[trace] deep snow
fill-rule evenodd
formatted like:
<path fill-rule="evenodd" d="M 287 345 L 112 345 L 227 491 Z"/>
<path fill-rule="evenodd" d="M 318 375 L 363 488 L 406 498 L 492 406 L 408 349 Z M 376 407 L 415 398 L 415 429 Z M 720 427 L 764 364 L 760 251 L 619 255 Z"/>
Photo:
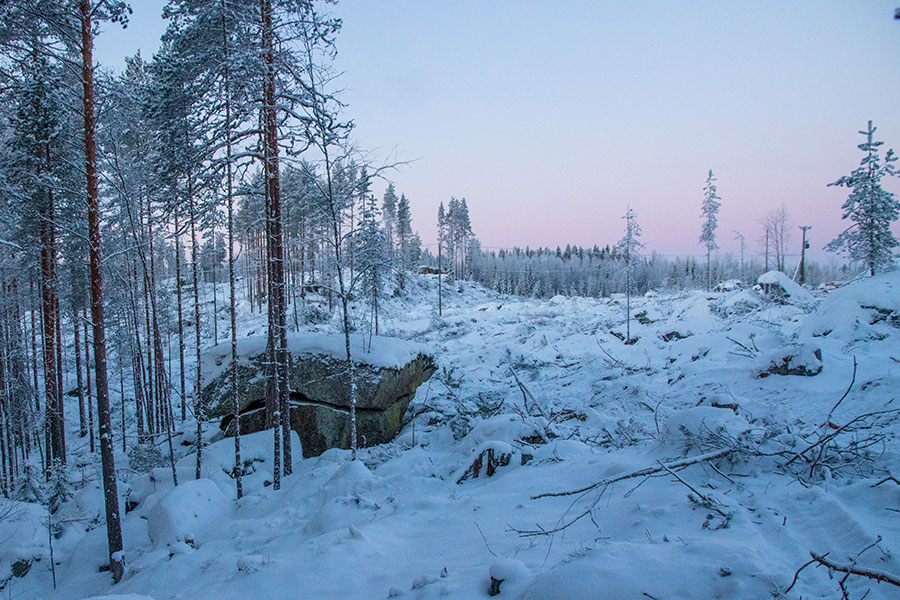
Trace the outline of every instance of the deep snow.
<path fill-rule="evenodd" d="M 143 475 L 121 468 L 127 574 L 117 586 L 98 568 L 107 558 L 98 479 L 99 457 L 84 456 L 87 485 L 52 518 L 63 532 L 54 541 L 58 589 L 51 588 L 45 509 L 19 502 L 0 528 L 0 579 L 19 558 L 39 558 L 25 577 L 10 579 L 2 593 L 19 599 L 113 597 L 123 600 L 287 598 L 487 598 L 492 576 L 502 580 L 500 598 L 540 599 L 841 597 L 837 581 L 822 567 L 806 567 L 788 595 L 782 594 L 813 550 L 843 563 L 882 538 L 858 558 L 859 565 L 900 576 L 900 562 L 891 554 L 900 542 L 900 484 L 885 478 L 898 469 L 896 412 L 896 391 L 900 385 L 900 273 L 890 273 L 807 298 L 800 304 L 770 302 L 753 290 L 656 294 L 632 300 L 632 345 L 624 345 L 624 299 L 555 298 L 545 301 L 503 296 L 464 282 L 446 287 L 443 317 L 435 316 L 436 281 L 410 276 L 405 294 L 386 302 L 387 335 L 412 341 L 434 353 L 441 371 L 419 390 L 407 413 L 410 421 L 395 442 L 361 451 L 361 462 L 350 462 L 348 451 L 332 450 L 311 460 L 294 453 L 294 472 L 276 493 L 271 487 L 271 431 L 244 436 L 245 498 L 234 501 L 232 439 L 216 441 L 205 450 L 204 479 L 193 481 L 193 454 L 181 446 L 176 490 L 165 465 Z M 630 478 L 574 496 L 531 498 L 543 493 L 578 489 L 594 482 L 730 446 L 738 449 L 718 460 L 655 476 Z M 773 359 L 796 347 L 820 351 L 822 371 L 813 377 L 762 375 Z M 847 583 L 851 598 L 896 598 L 898 588 L 852 576 Z M 510 459 L 491 476 L 459 478 L 487 448 Z M 240 336 L 264 330 L 260 317 L 243 312 Z M 791 462 L 790 458 L 835 431 L 835 438 Z M 302 329 L 301 334 L 334 332 L 333 323 Z M 865 413 L 877 413 L 843 431 L 836 429 Z M 829 414 L 851 383 L 856 360 L 855 382 L 844 400 Z"/>

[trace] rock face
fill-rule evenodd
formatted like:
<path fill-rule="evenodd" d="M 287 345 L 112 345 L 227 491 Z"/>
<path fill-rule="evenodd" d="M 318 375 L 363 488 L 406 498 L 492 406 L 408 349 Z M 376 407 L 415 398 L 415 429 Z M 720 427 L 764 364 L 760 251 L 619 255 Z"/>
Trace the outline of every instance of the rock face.
<path fill-rule="evenodd" d="M 289 378 L 291 427 L 300 437 L 304 457 L 317 456 L 329 448 L 350 446 L 350 392 L 346 372 L 346 361 L 341 359 L 344 352 L 343 336 L 335 335 L 289 336 L 288 346 L 290 357 Z M 351 349 L 356 368 L 358 442 L 360 446 L 370 446 L 390 441 L 402 428 L 402 419 L 419 385 L 428 380 L 435 370 L 434 360 L 419 346 L 405 341 L 386 338 L 374 338 L 370 352 L 364 352 L 361 343 L 354 343 Z M 266 425 L 265 339 L 247 338 L 239 342 L 238 386 L 241 403 L 241 432 L 261 431 Z M 231 400 L 229 394 L 228 362 L 230 357 L 230 344 L 223 344 L 210 350 L 204 360 L 209 367 L 203 389 L 202 398 L 209 417 L 223 417 L 221 426 L 229 435 L 233 432 Z"/>

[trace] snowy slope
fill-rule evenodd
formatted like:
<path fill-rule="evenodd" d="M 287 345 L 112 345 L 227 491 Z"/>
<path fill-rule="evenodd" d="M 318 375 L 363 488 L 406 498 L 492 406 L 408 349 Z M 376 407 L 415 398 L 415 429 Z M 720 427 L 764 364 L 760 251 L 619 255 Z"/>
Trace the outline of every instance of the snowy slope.
<path fill-rule="evenodd" d="M 900 272 L 864 280 L 799 305 L 770 303 L 750 289 L 710 295 L 697 292 L 632 299 L 632 345 L 624 345 L 624 299 L 555 298 L 541 301 L 499 295 L 470 284 L 454 284 L 445 291 L 443 317 L 435 316 L 436 283 L 428 278 L 409 278 L 407 295 L 387 302 L 387 335 L 412 341 L 434 353 L 440 370 L 410 404 L 409 423 L 394 443 L 362 451 L 362 462 L 350 463 L 348 453 L 336 449 L 309 460 L 294 453 L 294 472 L 277 492 L 271 489 L 271 431 L 244 437 L 245 457 L 251 460 L 244 498 L 236 503 L 229 471 L 233 442 L 228 438 L 209 446 L 203 480 L 193 481 L 193 455 L 179 459 L 179 487 L 173 490 L 170 469 L 121 474 L 130 506 L 123 523 L 129 571 L 116 587 L 97 568 L 107 560 L 99 489 L 90 483 L 58 514 L 71 522 L 54 542 L 58 588 L 52 591 L 42 513 L 29 504 L 14 524 L 0 522 L 0 568 L 24 554 L 41 558 L 25 577 L 13 579 L 3 592 L 19 598 L 82 598 L 112 594 L 140 594 L 154 599 L 339 598 L 486 598 L 493 579 L 502 579 L 499 597 L 528 599 L 841 597 L 838 584 L 823 567 L 806 567 L 787 596 L 783 594 L 814 551 L 845 563 L 858 555 L 859 566 L 900 576 L 900 561 L 891 554 L 900 545 L 900 484 L 886 477 L 899 471 L 895 393 L 900 386 Z M 851 598 L 896 598 L 900 588 L 852 576 L 846 583 Z M 822 366 L 816 376 L 780 375 L 769 371 L 802 350 L 803 362 Z M 472 463 L 487 449 L 509 460 L 490 477 L 472 475 Z M 540 494 L 575 490 L 644 469 L 657 470 L 571 495 L 534 498 Z M 666 471 L 664 464 L 727 450 L 720 458 Z M 260 322 L 246 319 L 240 336 L 264 331 Z M 334 330 L 328 323 L 299 332 L 323 334 Z"/>

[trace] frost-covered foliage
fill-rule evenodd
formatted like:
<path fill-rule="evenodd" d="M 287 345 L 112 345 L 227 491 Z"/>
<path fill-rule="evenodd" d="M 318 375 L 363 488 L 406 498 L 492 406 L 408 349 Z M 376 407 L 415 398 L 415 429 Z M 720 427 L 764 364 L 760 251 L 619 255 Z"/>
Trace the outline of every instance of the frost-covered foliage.
<path fill-rule="evenodd" d="M 892 193 L 881 187 L 881 181 L 884 177 L 897 174 L 893 164 L 898 159 L 891 148 L 882 160 L 878 149 L 884 142 L 874 140 L 875 128 L 870 120 L 867 130 L 858 132 L 866 137 L 866 141 L 857 147 L 865 153 L 858 169 L 828 185 L 848 188 L 852 191 L 842 207 L 843 219 L 852 221 L 851 225 L 825 247 L 830 251 L 844 251 L 851 260 L 862 262 L 873 276 L 877 271 L 890 268 L 893 262 L 893 249 L 900 244 L 891 231 L 891 224 L 900 216 L 900 203 Z"/>
<path fill-rule="evenodd" d="M 378 319 L 379 303 L 387 276 L 390 272 L 391 264 L 387 249 L 387 239 L 381 226 L 378 221 L 378 209 L 375 197 L 371 195 L 366 202 L 360 226 L 356 234 L 354 259 L 357 271 L 357 279 L 354 283 L 359 295 L 370 309 L 370 333 L 378 335 Z M 408 202 L 406 206 L 408 220 Z"/>
<path fill-rule="evenodd" d="M 721 206 L 720 198 L 717 193 L 716 180 L 710 168 L 703 191 L 704 195 L 701 207 L 701 212 L 703 220 L 699 242 L 706 248 L 707 260 L 706 273 L 707 271 L 706 290 L 710 290 L 712 286 L 712 276 L 711 255 L 713 251 L 718 249 L 716 242 L 716 230 L 718 226 L 717 215 Z"/>
<path fill-rule="evenodd" d="M 705 185 L 703 189 L 704 195 L 701 207 L 701 214 L 704 220 L 701 230 L 699 241 L 709 252 L 718 249 L 716 242 L 716 230 L 718 226 L 717 216 L 721 206 L 720 197 L 717 193 L 716 179 L 713 174 L 713 170 L 709 170 L 708 176 Z"/>

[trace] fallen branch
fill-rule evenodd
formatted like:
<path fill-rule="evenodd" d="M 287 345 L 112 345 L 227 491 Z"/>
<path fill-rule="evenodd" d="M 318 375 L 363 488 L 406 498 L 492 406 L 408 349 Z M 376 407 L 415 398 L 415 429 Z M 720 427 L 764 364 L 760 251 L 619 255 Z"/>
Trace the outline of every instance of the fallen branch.
<path fill-rule="evenodd" d="M 882 479 L 869 487 L 873 487 L 871 488 L 877 487 L 889 481 L 891 481 L 895 483 L 896 484 L 900 485 L 900 480 L 891 475 Z"/>
<path fill-rule="evenodd" d="M 755 343 L 753 350 L 744 344 L 730 337 L 726 336 L 726 340 L 727 339 L 741 348 L 744 351 L 732 351 L 731 353 L 736 355 L 743 356 L 750 358 L 755 358 L 759 352 L 755 347 Z"/>
<path fill-rule="evenodd" d="M 551 492 L 534 495 L 531 499 L 538 499 L 548 497 L 558 497 L 582 494 L 600 487 L 604 487 L 616 482 L 637 477 L 642 477 L 673 469 L 677 469 L 699 463 L 719 459 L 735 451 L 734 447 L 729 447 L 696 456 L 677 460 L 666 463 L 658 462 L 657 466 L 645 468 L 604 479 L 579 489 L 559 492 Z"/>
<path fill-rule="evenodd" d="M 832 440 L 839 434 L 852 425 L 869 417 L 899 412 L 900 409 L 888 409 L 890 410 L 876 411 L 863 414 L 856 417 L 842 426 L 835 428 L 833 432 L 810 445 L 802 451 L 794 455 L 785 465 L 789 465 L 798 459 L 803 457 L 806 453 L 815 448 Z"/>
<path fill-rule="evenodd" d="M 523 401 L 525 405 L 526 412 L 530 413 L 528 405 L 528 401 L 531 400 L 532 405 L 536 408 L 541 417 L 547 418 L 546 417 L 543 410 L 538 402 L 533 395 L 521 381 L 512 366 L 508 366 L 509 370 L 513 377 L 523 396 Z"/>
<path fill-rule="evenodd" d="M 827 553 L 821 556 L 811 551 L 810 555 L 814 561 L 825 566 L 831 570 L 840 572 L 864 577 L 875 580 L 879 582 L 884 582 L 895 586 L 900 587 L 900 578 L 883 572 L 867 569 L 862 569 L 855 566 L 855 563 L 843 564 L 834 562 L 827 558 Z"/>

